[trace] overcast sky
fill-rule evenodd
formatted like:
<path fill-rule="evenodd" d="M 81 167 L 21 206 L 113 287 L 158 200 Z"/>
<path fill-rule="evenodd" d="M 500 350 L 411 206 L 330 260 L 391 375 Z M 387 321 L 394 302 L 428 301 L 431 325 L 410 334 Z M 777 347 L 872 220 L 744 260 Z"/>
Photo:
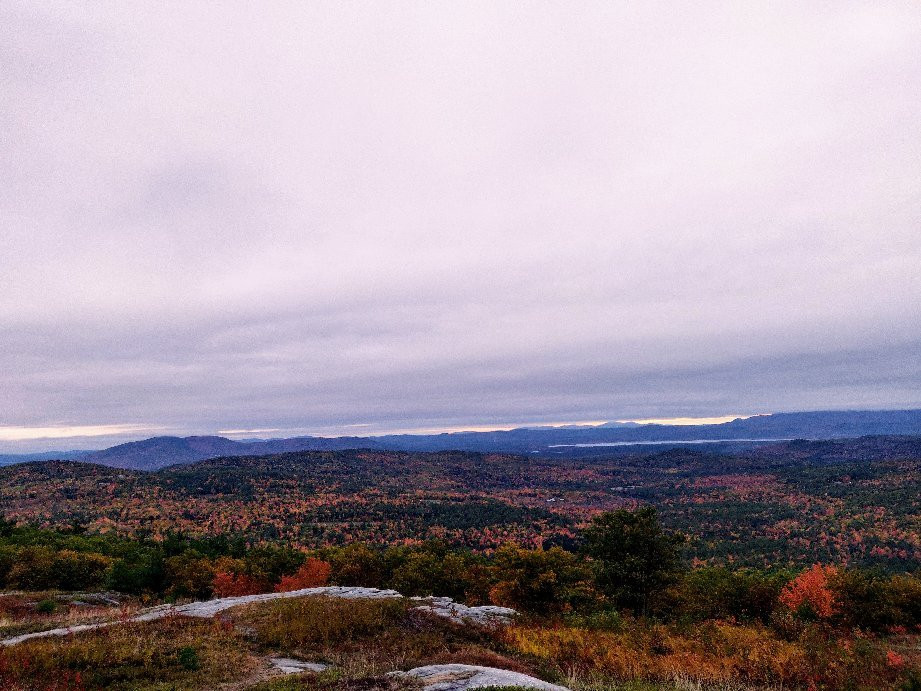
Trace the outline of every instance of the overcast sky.
<path fill-rule="evenodd" d="M 701 416 L 807 409 L 921 407 L 921 10 L 916 2 L 573 3 L 511 2 L 236 2 L 24 3 L 0 2 L 0 449 L 90 446 L 158 433 L 277 430 L 267 436 L 679 416 Z"/>

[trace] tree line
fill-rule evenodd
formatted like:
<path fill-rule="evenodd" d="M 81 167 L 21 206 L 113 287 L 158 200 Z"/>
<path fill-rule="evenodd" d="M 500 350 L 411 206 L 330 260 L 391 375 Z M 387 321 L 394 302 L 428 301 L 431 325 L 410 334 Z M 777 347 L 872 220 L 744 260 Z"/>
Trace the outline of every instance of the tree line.
<path fill-rule="evenodd" d="M 622 510 L 598 514 L 573 548 L 530 549 L 509 543 L 487 554 L 457 549 L 438 541 L 377 547 L 360 542 L 308 551 L 277 544 L 252 545 L 242 536 L 194 537 L 171 532 L 161 538 L 90 534 L 78 527 L 68 530 L 47 530 L 0 519 L 0 589 L 76 591 L 106 589 L 159 599 L 201 598 L 303 588 L 329 584 L 392 588 L 406 595 L 440 595 L 472 604 L 499 604 L 535 614 L 558 614 L 589 626 L 609 624 L 623 616 L 694 622 L 716 619 L 760 623 L 784 630 L 806 621 L 873 631 L 921 630 L 921 574 L 890 574 L 868 569 L 820 565 L 801 571 L 718 567 L 691 567 L 681 558 L 682 534 L 663 528 L 654 509 Z"/>

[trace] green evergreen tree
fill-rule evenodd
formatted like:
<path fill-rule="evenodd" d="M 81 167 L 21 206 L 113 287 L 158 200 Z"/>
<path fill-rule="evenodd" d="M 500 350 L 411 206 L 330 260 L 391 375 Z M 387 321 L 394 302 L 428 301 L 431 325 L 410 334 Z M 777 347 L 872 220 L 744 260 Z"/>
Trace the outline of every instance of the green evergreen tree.
<path fill-rule="evenodd" d="M 680 545 L 685 541 L 682 534 L 663 529 L 655 509 L 650 506 L 634 511 L 621 510 L 599 514 L 585 531 L 583 550 L 592 560 L 595 568 L 596 587 L 617 606 L 630 608 L 637 614 L 648 613 L 651 600 L 677 579 L 683 567 L 680 555 Z"/>

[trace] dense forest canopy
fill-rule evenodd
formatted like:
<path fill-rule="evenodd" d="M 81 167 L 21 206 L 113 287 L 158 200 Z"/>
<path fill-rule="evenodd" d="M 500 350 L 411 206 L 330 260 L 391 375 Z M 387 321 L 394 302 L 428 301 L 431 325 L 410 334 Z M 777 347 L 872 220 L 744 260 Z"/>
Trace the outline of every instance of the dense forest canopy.
<path fill-rule="evenodd" d="M 8 517 L 48 527 L 82 526 L 94 532 L 157 536 L 176 530 L 199 535 L 238 535 L 253 543 L 283 540 L 296 547 L 315 548 L 357 541 L 379 544 L 415 543 L 431 538 L 474 550 L 492 550 L 510 541 L 526 546 L 575 546 L 580 530 L 597 512 L 650 505 L 657 508 L 664 524 L 687 535 L 682 554 L 696 564 L 798 567 L 820 562 L 873 566 L 893 571 L 917 569 L 921 562 L 921 454 L 911 455 L 918 441 L 904 438 L 870 438 L 844 441 L 796 442 L 740 455 L 724 455 L 677 449 L 657 453 L 579 458 L 553 458 L 455 452 L 416 453 L 357 450 L 288 453 L 269 456 L 214 459 L 147 473 L 74 462 L 35 462 L 0 469 L 0 501 Z"/>

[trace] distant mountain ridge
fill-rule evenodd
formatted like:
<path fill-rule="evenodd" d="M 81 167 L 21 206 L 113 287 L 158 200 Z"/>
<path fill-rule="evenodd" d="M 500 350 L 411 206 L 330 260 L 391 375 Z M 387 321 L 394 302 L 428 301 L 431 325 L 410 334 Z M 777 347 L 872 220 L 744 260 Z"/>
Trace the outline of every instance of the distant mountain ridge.
<path fill-rule="evenodd" d="M 84 450 L 70 450 L 68 451 L 57 451 L 11 454 L 0 454 L 0 466 L 36 461 L 53 460 L 79 460 L 87 455 L 96 452 Z"/>
<path fill-rule="evenodd" d="M 364 437 L 349 436 L 329 438 L 307 436 L 281 439 L 236 441 L 218 436 L 158 437 L 122 444 L 99 451 L 0 456 L 0 464 L 55 458 L 129 469 L 154 470 L 170 465 L 185 464 L 216 457 L 255 456 L 300 451 L 344 450 L 358 448 L 395 451 L 463 451 L 528 454 L 565 453 L 569 455 L 579 454 L 579 444 L 621 444 L 674 442 L 678 445 L 689 440 L 747 440 L 836 439 L 868 436 L 921 435 L 921 410 L 896 410 L 892 411 L 825 411 L 782 413 L 737 419 L 726 423 L 704 425 L 620 424 L 595 426 L 531 427 L 504 431 L 385 435 Z M 606 452 L 603 447 L 592 453 Z"/>
<path fill-rule="evenodd" d="M 314 437 L 302 437 L 272 440 L 239 442 L 218 436 L 201 436 L 181 437 L 162 436 L 134 442 L 130 442 L 87 454 L 78 459 L 83 462 L 134 470 L 154 470 L 171 465 L 192 463 L 212 458 L 225 457 L 258 456 L 300 451 L 338 450 L 360 448 L 378 448 L 367 440 L 353 437 L 326 438 Z"/>

